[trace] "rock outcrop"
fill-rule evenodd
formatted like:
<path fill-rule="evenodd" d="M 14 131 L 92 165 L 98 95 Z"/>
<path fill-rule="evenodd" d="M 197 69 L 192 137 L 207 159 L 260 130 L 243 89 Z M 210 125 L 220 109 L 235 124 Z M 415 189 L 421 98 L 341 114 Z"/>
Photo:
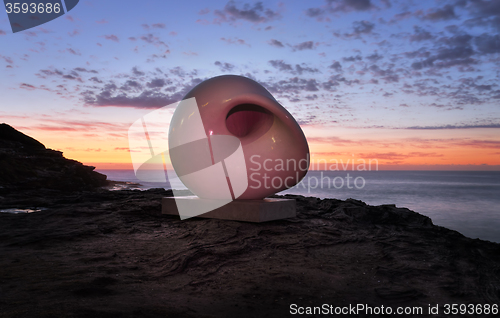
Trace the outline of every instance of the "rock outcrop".
<path fill-rule="evenodd" d="M 18 131 L 4 123 L 0 125 L 0 192 L 4 194 L 14 191 L 36 189 L 49 189 L 62 191 L 66 192 L 71 191 L 90 190 L 107 184 L 106 176 L 94 171 L 95 167 L 84 165 L 77 161 L 64 158 L 62 152 L 46 148 L 42 143 Z"/>
<path fill-rule="evenodd" d="M 287 195 L 297 201 L 297 217 L 264 223 L 253 223 L 211 219 L 194 218 L 180 221 L 177 216 L 161 215 L 161 198 L 173 194 L 163 189 L 152 189 L 145 191 L 134 190 L 61 193 L 56 198 L 36 192 L 24 197 L 9 196 L 0 201 L 0 207 L 44 207 L 41 212 L 18 214 L 0 213 L 0 317 L 286 317 L 303 315 L 290 315 L 290 304 L 302 307 L 331 305 L 337 308 L 362 305 L 396 309 L 400 307 L 422 308 L 422 314 L 394 315 L 374 315 L 363 311 L 345 317 L 453 317 L 445 312 L 444 304 L 500 304 L 500 244 L 467 238 L 455 231 L 433 225 L 429 218 L 409 210 L 391 205 L 371 206 L 357 200 L 321 199 Z M 437 315 L 428 313 L 429 304 L 440 308 Z M 333 313 L 324 317 L 344 317 Z"/>

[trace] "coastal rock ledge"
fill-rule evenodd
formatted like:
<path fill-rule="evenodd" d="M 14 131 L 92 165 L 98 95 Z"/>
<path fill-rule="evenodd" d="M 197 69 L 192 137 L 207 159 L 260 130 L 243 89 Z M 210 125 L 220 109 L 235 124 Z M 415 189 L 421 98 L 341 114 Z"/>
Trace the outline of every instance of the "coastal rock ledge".
<path fill-rule="evenodd" d="M 0 125 L 0 210 L 16 208 L 39 212 L 14 214 L 0 212 L 0 317 L 145 317 L 317 317 L 322 315 L 291 315 L 291 306 L 337 308 L 362 305 L 380 309 L 404 307 L 420 311 L 400 317 L 451 317 L 445 312 L 446 304 L 473 305 L 474 310 L 500 304 L 500 244 L 465 237 L 459 233 L 433 224 L 430 218 L 409 210 L 391 205 L 371 206 L 355 199 L 339 200 L 287 195 L 297 201 L 297 217 L 262 223 L 193 218 L 181 221 L 178 216 L 161 215 L 161 198 L 173 194 L 163 189 L 110 191 L 99 187 L 107 178 L 75 161 L 64 159 L 60 152 L 47 149 L 40 143 L 6 125 Z M 361 311 L 353 315 L 326 315 L 330 317 L 398 317 Z M 493 311 L 477 315 L 455 315 L 462 317 L 494 317 Z M 429 306 L 438 308 L 438 314 L 429 314 Z"/>
<path fill-rule="evenodd" d="M 465 237 L 456 231 L 433 225 L 429 218 L 409 210 L 390 205 L 370 206 L 358 200 L 321 199 L 298 196 L 284 196 L 297 199 L 297 217 L 264 223 L 250 223 L 222 220 L 194 218 L 181 221 L 177 216 L 161 215 L 161 198 L 173 194 L 163 189 L 152 189 L 145 191 L 136 190 L 77 192 L 48 200 L 42 191 L 28 194 L 34 205 L 44 202 L 46 208 L 37 213 L 21 214 L 0 213 L 0 312 L 6 317 L 290 317 L 290 304 L 301 306 L 345 306 L 363 304 L 375 307 L 393 307 L 407 306 L 423 308 L 424 315 L 404 315 L 404 317 L 450 317 L 444 313 L 444 304 L 500 304 L 500 244 Z M 3 202 L 10 206 L 26 205 L 28 200 L 19 196 L 8 196 Z M 439 305 L 440 315 L 427 315 L 429 305 Z M 398 315 L 368 315 L 361 313 L 353 317 L 394 317 Z"/>
<path fill-rule="evenodd" d="M 46 148 L 42 143 L 18 131 L 3 122 L 0 126 L 0 194 L 4 194 L 8 192 L 32 189 L 41 189 L 43 188 L 67 192 L 71 191 L 88 190 L 107 185 L 106 176 L 94 171 L 95 167 L 87 166 L 77 161 L 64 158 L 62 152 Z"/>

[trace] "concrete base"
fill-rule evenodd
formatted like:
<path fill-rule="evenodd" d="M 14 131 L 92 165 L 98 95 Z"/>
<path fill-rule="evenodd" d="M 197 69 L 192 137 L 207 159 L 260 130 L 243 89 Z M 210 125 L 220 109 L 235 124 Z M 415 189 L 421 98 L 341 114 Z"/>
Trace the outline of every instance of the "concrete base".
<path fill-rule="evenodd" d="M 282 219 L 296 217 L 296 203 L 294 199 L 265 198 L 261 200 L 237 200 L 209 212 L 197 216 L 195 217 L 207 218 L 211 218 L 251 222 L 263 222 Z M 162 200 L 162 214 L 175 215 L 179 215 L 175 200 L 204 200 L 197 197 L 183 197 L 179 198 L 165 197 Z"/>

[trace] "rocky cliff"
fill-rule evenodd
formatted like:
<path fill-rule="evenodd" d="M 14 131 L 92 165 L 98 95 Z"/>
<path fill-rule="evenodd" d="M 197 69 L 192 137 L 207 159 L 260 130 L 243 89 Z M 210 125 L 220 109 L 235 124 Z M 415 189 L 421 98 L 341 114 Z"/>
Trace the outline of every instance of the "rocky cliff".
<path fill-rule="evenodd" d="M 0 125 L 0 192 L 7 193 L 14 191 L 34 189 L 48 189 L 68 192 L 69 191 L 90 190 L 107 184 L 106 176 L 94 171 L 95 167 L 87 166 L 77 161 L 64 158 L 62 152 L 46 148 L 43 144 L 8 125 L 4 123 Z"/>

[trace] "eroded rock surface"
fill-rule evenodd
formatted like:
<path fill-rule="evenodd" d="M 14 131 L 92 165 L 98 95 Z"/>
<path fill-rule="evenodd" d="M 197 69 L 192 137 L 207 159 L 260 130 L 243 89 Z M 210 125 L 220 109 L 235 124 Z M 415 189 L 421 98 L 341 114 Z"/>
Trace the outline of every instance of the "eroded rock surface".
<path fill-rule="evenodd" d="M 500 244 L 467 238 L 455 231 L 433 225 L 429 218 L 409 210 L 389 205 L 370 206 L 356 200 L 318 199 L 287 195 L 297 200 L 298 214 L 296 218 L 259 224 L 196 218 L 180 221 L 177 217 L 159 215 L 161 198 L 172 194 L 162 189 L 153 189 L 143 192 L 130 190 L 81 192 L 59 195 L 50 200 L 40 191 L 28 193 L 33 203 L 46 209 L 36 213 L 18 215 L 0 214 L 0 313 L 4 317 L 288 317 L 291 304 L 306 306 L 364 304 L 375 306 L 419 306 L 427 310 L 429 304 L 440 304 L 440 317 L 444 317 L 443 304 L 471 304 L 500 303 Z M 31 203 L 26 197 L 10 196 L 1 202 L 10 206 L 20 205 L 29 208 Z"/>

